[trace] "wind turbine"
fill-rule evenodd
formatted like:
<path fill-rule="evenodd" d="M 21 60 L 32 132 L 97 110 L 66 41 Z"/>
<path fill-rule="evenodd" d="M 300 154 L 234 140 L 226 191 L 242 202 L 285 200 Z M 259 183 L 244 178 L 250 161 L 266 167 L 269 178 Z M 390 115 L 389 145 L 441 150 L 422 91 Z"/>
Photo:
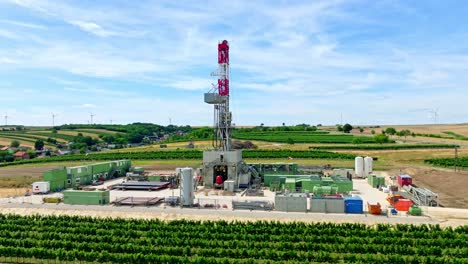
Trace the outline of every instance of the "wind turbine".
<path fill-rule="evenodd" d="M 433 116 L 434 124 L 437 124 L 438 123 L 439 113 L 438 113 L 439 111 L 439 107 L 436 108 L 432 109 L 429 110 L 429 111 Z"/>
<path fill-rule="evenodd" d="M 52 116 L 52 127 L 55 127 L 55 118 L 57 115 L 52 112 L 51 114 Z"/>
<path fill-rule="evenodd" d="M 93 117 L 95 116 L 91 111 L 90 113 L 90 124 L 93 124 Z"/>
<path fill-rule="evenodd" d="M 8 124 L 8 115 L 6 112 L 4 117 L 5 121 L 5 126 L 9 125 Z"/>

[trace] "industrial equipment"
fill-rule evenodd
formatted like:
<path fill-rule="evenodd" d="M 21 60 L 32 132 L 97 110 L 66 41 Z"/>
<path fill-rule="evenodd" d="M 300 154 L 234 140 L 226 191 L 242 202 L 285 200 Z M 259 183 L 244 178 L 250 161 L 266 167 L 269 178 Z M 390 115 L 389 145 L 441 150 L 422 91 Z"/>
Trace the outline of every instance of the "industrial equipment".
<path fill-rule="evenodd" d="M 266 201 L 254 201 L 250 200 L 248 201 L 232 201 L 232 206 L 234 210 L 240 209 L 249 210 L 262 210 L 269 211 L 273 210 L 274 206 L 272 202 Z"/>
<path fill-rule="evenodd" d="M 218 71 L 211 76 L 218 76 L 218 82 L 217 86 L 214 85 L 213 89 L 204 94 L 204 102 L 214 106 L 214 131 L 213 144 L 214 150 L 210 151 L 204 151 L 203 156 L 203 168 L 202 166 L 204 186 L 211 188 L 218 186 L 221 187 L 226 180 L 231 180 L 235 182 L 235 189 L 249 187 L 251 183 L 252 173 L 248 166 L 243 160 L 241 150 L 232 150 L 231 145 L 232 115 L 229 109 L 229 72 L 229 45 L 228 41 L 224 40 L 218 44 Z"/>
<path fill-rule="evenodd" d="M 375 204 L 375 205 L 368 203 L 367 204 L 369 213 L 375 215 L 381 215 L 382 213 L 382 211 L 380 203 Z"/>
<path fill-rule="evenodd" d="M 408 212 L 409 215 L 417 216 L 421 216 L 422 214 L 422 209 L 419 207 L 413 204 L 410 208 Z"/>
<path fill-rule="evenodd" d="M 170 186 L 170 182 L 141 182 L 143 181 L 138 182 L 134 181 L 136 182 L 126 182 L 110 186 L 110 189 L 123 190 L 133 190 L 152 191 L 156 191 L 162 189 L 167 188 Z"/>
<path fill-rule="evenodd" d="M 48 182 L 34 182 L 32 185 L 32 190 L 33 194 L 47 194 L 50 190 L 50 183 Z"/>
<path fill-rule="evenodd" d="M 355 158 L 355 174 L 357 178 L 365 177 L 364 176 L 364 158 L 359 156 Z"/>
<path fill-rule="evenodd" d="M 392 207 L 393 206 L 394 206 L 396 202 L 400 199 L 405 199 L 405 197 L 399 194 L 394 194 L 392 195 L 388 195 L 386 199 Z"/>
<path fill-rule="evenodd" d="M 181 205 L 186 206 L 192 206 L 194 202 L 194 189 L 195 187 L 193 179 L 193 172 L 192 168 L 183 168 L 180 170 L 181 180 L 181 185 L 180 189 L 181 193 Z"/>
<path fill-rule="evenodd" d="M 398 184 L 402 187 L 408 185 L 412 185 L 412 177 L 406 174 L 402 174 L 398 175 Z"/>
<path fill-rule="evenodd" d="M 407 192 L 400 192 L 400 194 L 413 201 L 418 205 L 423 206 L 438 206 L 438 194 L 431 191 L 431 190 L 424 188 L 419 188 L 412 185 L 406 185 L 402 188 Z"/>
<path fill-rule="evenodd" d="M 345 213 L 360 214 L 364 213 L 363 212 L 363 202 L 362 198 L 358 197 L 348 197 L 346 198 L 345 199 Z"/>

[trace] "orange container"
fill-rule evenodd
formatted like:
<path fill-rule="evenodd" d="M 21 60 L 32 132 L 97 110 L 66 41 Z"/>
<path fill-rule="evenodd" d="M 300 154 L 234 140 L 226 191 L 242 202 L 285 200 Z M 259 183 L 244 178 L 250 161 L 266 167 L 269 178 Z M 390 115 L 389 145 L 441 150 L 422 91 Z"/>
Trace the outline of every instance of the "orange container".
<path fill-rule="evenodd" d="M 409 211 L 410 208 L 413 203 L 411 200 L 407 199 L 399 199 L 395 204 L 394 206 L 396 210 L 401 211 Z"/>
<path fill-rule="evenodd" d="M 376 215 L 380 215 L 382 212 L 380 203 L 375 204 L 377 205 L 372 205 L 368 203 L 367 202 L 368 208 L 368 210 L 370 214 Z"/>

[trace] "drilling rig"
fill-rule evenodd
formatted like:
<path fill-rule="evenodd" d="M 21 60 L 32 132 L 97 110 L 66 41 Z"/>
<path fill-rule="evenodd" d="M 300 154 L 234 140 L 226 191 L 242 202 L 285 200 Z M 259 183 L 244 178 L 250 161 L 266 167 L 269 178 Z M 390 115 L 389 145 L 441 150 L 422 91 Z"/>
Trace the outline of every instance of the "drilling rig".
<path fill-rule="evenodd" d="M 204 151 L 203 156 L 203 164 L 202 169 L 204 186 L 209 188 L 216 187 L 221 187 L 228 191 L 232 191 L 244 188 L 249 187 L 251 183 L 252 174 L 247 164 L 243 162 L 241 150 L 233 150 L 231 146 L 232 114 L 229 109 L 229 98 L 230 94 L 229 85 L 229 75 L 230 71 L 229 66 L 229 44 L 227 40 L 218 43 L 218 70 L 210 75 L 218 77 L 217 85 L 213 85 L 213 88 L 208 92 L 204 94 L 204 102 L 214 106 L 213 143 L 214 150 Z"/>

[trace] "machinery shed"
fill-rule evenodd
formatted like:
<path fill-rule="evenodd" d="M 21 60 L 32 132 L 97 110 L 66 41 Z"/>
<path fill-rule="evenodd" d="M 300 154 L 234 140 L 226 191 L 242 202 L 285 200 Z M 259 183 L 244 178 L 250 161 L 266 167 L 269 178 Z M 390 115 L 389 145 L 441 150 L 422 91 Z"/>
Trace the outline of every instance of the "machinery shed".
<path fill-rule="evenodd" d="M 104 191 L 93 191 L 73 190 L 68 190 L 63 192 L 64 198 L 64 204 L 81 205 L 104 205 L 110 203 L 110 193 L 108 190 Z"/>

